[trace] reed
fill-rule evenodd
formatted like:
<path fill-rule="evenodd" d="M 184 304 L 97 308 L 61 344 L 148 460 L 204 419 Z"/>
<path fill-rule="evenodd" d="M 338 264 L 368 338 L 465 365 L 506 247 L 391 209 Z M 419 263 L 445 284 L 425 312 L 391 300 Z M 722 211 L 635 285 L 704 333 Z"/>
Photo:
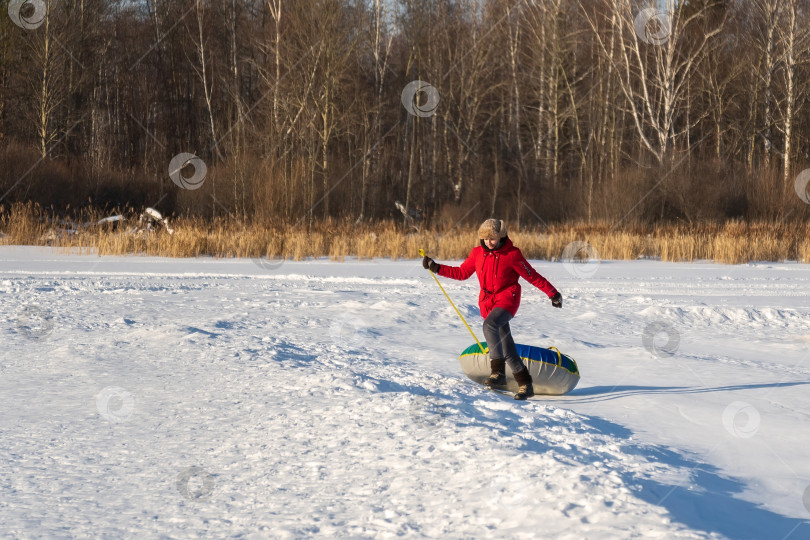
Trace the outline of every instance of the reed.
<path fill-rule="evenodd" d="M 122 227 L 88 226 L 73 227 L 70 223 L 95 223 L 102 215 L 97 211 L 83 211 L 72 221 L 61 219 L 30 203 L 0 208 L 0 244 L 52 246 L 92 251 L 102 255 L 138 254 L 171 257 L 265 257 L 298 260 L 325 257 L 339 262 L 350 256 L 361 259 L 385 258 L 394 260 L 417 258 L 420 247 L 439 260 L 463 259 L 477 243 L 475 227 L 460 227 L 428 231 L 403 230 L 399 223 L 389 221 L 370 224 L 325 220 L 310 226 L 291 226 L 280 223 L 241 222 L 235 219 L 205 220 L 198 218 L 180 219 L 172 223 L 174 235 L 161 230 L 138 234 L 131 232 L 136 220 L 130 218 Z M 649 258 L 667 261 L 692 261 L 703 260 L 735 264 L 757 261 L 810 261 L 810 224 L 797 222 L 752 222 L 731 221 L 723 223 L 665 224 L 650 226 L 633 225 L 615 229 L 607 222 L 558 224 L 540 229 L 511 230 L 510 237 L 529 259 L 559 260 L 567 246 L 574 242 L 586 242 L 592 249 L 581 253 L 604 259 L 627 260 Z"/>

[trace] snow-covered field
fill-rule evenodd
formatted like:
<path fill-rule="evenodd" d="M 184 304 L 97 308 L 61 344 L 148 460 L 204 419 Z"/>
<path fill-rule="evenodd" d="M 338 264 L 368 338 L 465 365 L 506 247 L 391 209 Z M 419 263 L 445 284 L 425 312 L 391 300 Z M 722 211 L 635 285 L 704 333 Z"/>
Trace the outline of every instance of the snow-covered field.
<path fill-rule="evenodd" d="M 640 261 L 577 265 L 534 261 L 537 269 L 564 293 L 564 308 L 556 311 L 542 293 L 525 285 L 521 310 L 511 326 L 518 342 L 557 347 L 577 359 L 584 378 L 567 397 L 538 397 L 522 403 L 474 384 L 461 374 L 456 355 L 473 341 L 429 274 L 416 261 L 268 262 L 67 255 L 39 248 L 0 247 L 0 538 L 156 538 L 430 537 L 435 538 L 695 538 L 810 539 L 810 265 L 763 263 L 735 266 Z M 476 279 L 442 282 L 480 337 Z"/>

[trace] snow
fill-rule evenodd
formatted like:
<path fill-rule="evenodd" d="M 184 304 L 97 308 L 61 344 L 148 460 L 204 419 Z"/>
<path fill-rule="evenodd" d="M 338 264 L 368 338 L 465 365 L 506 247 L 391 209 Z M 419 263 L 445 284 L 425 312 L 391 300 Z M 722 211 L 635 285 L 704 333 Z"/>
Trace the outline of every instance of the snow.
<path fill-rule="evenodd" d="M 810 538 L 810 464 L 807 457 L 810 404 L 810 265 L 762 262 L 739 266 L 607 261 L 580 267 L 533 260 L 535 267 L 564 293 L 564 308 L 556 311 L 542 293 L 524 284 L 523 304 L 511 327 L 518 342 L 557 347 L 577 360 L 583 377 L 577 389 L 564 397 L 536 397 L 523 404 L 474 384 L 461 373 L 456 356 L 473 340 L 434 282 L 417 261 L 271 261 L 106 257 L 27 247 L 1 247 L 0 252 L 0 457 L 0 537 L 187 537 L 298 538 L 303 537 L 556 538 L 768 538 L 796 540 Z M 475 278 L 463 282 L 441 281 L 481 339 Z"/>

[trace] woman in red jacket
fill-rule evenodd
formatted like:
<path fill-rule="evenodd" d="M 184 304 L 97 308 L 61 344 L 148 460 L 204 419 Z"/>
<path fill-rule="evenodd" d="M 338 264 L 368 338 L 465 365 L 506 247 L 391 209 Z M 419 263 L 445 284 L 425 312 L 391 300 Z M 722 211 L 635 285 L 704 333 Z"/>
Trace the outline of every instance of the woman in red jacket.
<path fill-rule="evenodd" d="M 517 280 L 521 277 L 544 292 L 551 299 L 553 307 L 562 308 L 562 295 L 542 276 L 536 272 L 508 237 L 505 224 L 502 220 L 488 219 L 479 227 L 480 246 L 475 247 L 460 267 L 437 264 L 434 260 L 425 255 L 422 266 L 438 275 L 458 280 L 467 280 L 475 271 L 481 288 L 479 295 L 479 308 L 484 319 L 483 330 L 488 345 L 491 368 L 491 376 L 484 382 L 489 387 L 506 385 L 505 366 L 508 363 L 519 386 L 515 399 L 524 400 L 534 395 L 531 376 L 519 357 L 508 323 L 516 314 L 520 303 L 521 287 Z"/>

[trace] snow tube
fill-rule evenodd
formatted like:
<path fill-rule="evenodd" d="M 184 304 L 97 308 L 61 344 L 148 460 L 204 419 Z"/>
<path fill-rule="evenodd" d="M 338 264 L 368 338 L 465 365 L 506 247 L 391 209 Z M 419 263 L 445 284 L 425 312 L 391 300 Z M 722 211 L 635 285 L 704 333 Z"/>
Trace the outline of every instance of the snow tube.
<path fill-rule="evenodd" d="M 555 349 L 548 349 L 539 347 L 517 344 L 517 350 L 520 357 L 529 370 L 532 380 L 535 394 L 556 395 L 565 394 L 575 388 L 579 381 L 580 375 L 576 362 L 570 357 L 561 353 Z M 463 372 L 472 380 L 480 384 L 489 377 L 491 370 L 488 354 L 482 353 L 477 343 L 473 344 L 462 352 L 459 359 Z M 517 393 L 518 387 L 511 370 L 507 363 L 506 368 L 506 375 L 507 379 L 506 390 Z M 486 343 L 482 342 L 485 351 L 488 351 Z"/>

